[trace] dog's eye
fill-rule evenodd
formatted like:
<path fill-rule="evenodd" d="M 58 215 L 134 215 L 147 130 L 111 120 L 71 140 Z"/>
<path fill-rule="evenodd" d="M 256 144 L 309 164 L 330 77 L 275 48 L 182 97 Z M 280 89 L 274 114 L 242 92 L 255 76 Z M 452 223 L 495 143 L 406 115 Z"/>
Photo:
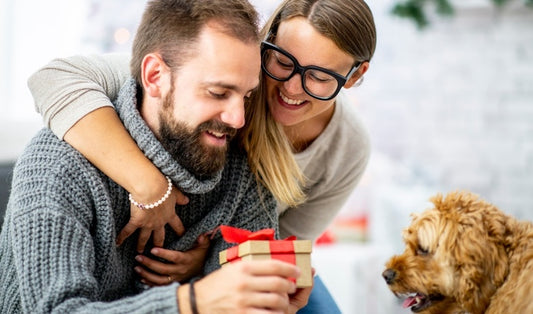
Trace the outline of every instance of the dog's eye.
<path fill-rule="evenodd" d="M 429 250 L 425 248 L 424 248 L 419 245 L 417 248 L 417 252 L 416 250 L 417 255 L 419 255 L 424 256 L 429 254 Z"/>

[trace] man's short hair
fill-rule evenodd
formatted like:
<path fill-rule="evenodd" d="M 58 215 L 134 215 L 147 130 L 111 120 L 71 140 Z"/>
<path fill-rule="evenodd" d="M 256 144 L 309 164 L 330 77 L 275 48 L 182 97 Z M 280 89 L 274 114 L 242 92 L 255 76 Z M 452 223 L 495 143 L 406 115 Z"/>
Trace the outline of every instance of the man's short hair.
<path fill-rule="evenodd" d="M 246 0 L 151 0 L 147 4 L 132 47 L 132 57 L 130 65 L 131 73 L 141 87 L 141 64 L 143 59 L 147 54 L 157 52 L 161 55 L 166 64 L 174 70 L 178 68 L 194 51 L 194 45 L 197 41 L 199 34 L 205 25 L 210 22 L 216 22 L 223 32 L 244 42 L 255 42 L 259 45 L 258 22 L 258 14 L 252 5 Z"/>

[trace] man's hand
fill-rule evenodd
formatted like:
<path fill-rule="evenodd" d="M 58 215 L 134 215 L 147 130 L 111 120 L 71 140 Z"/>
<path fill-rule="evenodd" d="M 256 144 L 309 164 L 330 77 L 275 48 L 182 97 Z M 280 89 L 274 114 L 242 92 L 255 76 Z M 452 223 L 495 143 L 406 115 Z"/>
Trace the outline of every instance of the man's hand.
<path fill-rule="evenodd" d="M 298 310 L 299 310 L 307 305 L 313 286 L 310 287 L 302 288 L 297 289 L 295 293 L 290 295 L 289 298 L 289 305 L 288 309 L 286 313 L 289 314 L 294 314 L 298 312 Z M 312 275 L 314 279 L 315 272 L 316 272 L 314 268 L 312 268 Z"/>
<path fill-rule="evenodd" d="M 300 277 L 300 270 L 294 265 L 276 260 L 262 260 L 258 261 L 242 261 L 228 264 L 198 281 L 195 285 L 197 307 L 200 313 L 246 313 L 250 312 L 265 313 L 287 313 L 290 304 L 289 295 L 296 291 L 296 284 L 289 279 Z"/>
<path fill-rule="evenodd" d="M 130 208 L 131 217 L 127 225 L 122 229 L 117 238 L 116 245 L 121 245 L 125 239 L 134 233 L 137 229 L 141 228 L 139 235 L 137 246 L 137 252 L 143 252 L 146 244 L 153 232 L 153 242 L 154 246 L 162 246 L 165 238 L 165 225 L 169 224 L 178 235 L 182 235 L 184 231 L 184 227 L 180 219 L 177 215 L 175 209 L 175 205 L 184 205 L 188 203 L 188 198 L 180 191 L 172 186 L 172 191 L 167 200 L 157 207 L 152 209 L 146 209 L 142 210 L 132 204 Z M 133 194 L 134 199 L 138 201 Z"/>
<path fill-rule="evenodd" d="M 182 282 L 200 274 L 204 264 L 206 254 L 210 244 L 209 239 L 206 235 L 201 235 L 198 239 L 197 244 L 194 249 L 184 252 L 177 251 L 160 248 L 153 248 L 150 253 L 169 262 L 167 263 L 155 260 L 139 254 L 136 259 L 144 267 L 138 266 L 134 269 L 140 276 L 143 283 L 152 286 L 166 285 L 174 281 Z"/>

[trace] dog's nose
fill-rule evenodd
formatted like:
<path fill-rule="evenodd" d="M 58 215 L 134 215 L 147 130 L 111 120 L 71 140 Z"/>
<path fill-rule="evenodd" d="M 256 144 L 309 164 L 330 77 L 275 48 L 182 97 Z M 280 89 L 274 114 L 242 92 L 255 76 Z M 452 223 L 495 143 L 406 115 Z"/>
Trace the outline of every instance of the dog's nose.
<path fill-rule="evenodd" d="M 392 269 L 386 269 L 382 274 L 382 275 L 388 285 L 392 284 L 396 276 L 396 272 Z"/>

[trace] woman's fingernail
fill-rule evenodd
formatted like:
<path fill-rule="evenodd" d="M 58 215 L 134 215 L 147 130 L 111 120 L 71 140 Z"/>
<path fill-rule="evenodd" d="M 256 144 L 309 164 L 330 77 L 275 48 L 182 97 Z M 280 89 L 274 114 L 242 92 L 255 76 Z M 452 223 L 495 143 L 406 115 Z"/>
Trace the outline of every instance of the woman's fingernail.
<path fill-rule="evenodd" d="M 135 260 L 138 262 L 142 262 L 143 259 L 142 256 L 138 255 L 135 257 Z"/>
<path fill-rule="evenodd" d="M 159 254 L 159 249 L 155 248 L 154 247 L 151 251 L 151 253 L 155 255 Z"/>
<path fill-rule="evenodd" d="M 139 267 L 135 267 L 134 270 L 135 272 L 140 273 L 141 273 L 141 268 Z"/>

